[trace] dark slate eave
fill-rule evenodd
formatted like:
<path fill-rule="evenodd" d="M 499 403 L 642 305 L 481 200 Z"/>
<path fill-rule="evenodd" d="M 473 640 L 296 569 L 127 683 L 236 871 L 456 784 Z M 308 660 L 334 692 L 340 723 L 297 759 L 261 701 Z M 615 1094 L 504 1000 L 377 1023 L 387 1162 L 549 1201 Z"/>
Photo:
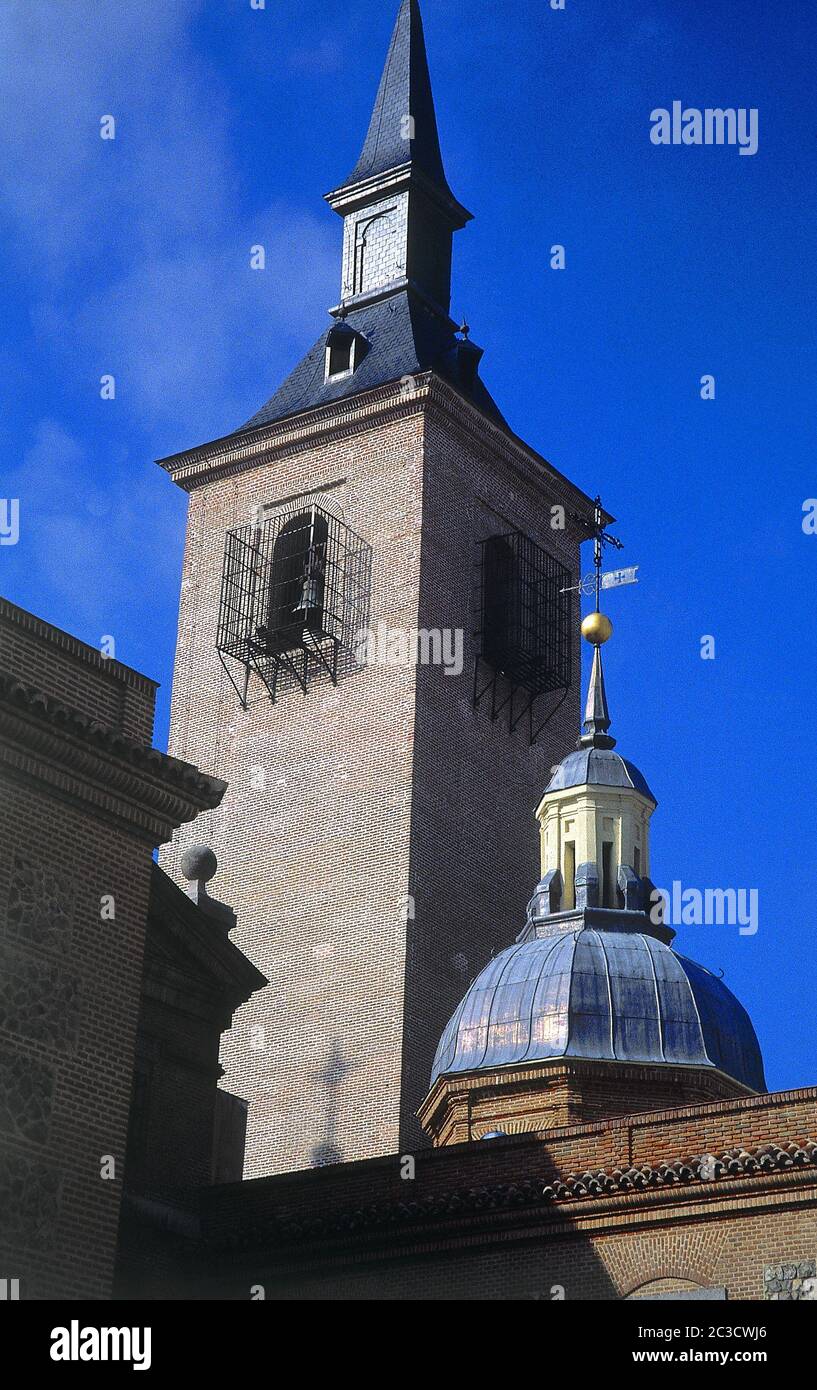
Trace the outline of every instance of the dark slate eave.
<path fill-rule="evenodd" d="M 355 371 L 334 381 L 325 379 L 325 350 L 332 323 L 260 410 L 234 433 L 239 434 L 429 370 L 436 371 L 484 413 L 506 429 L 508 425 L 478 374 L 468 385 L 459 374 L 458 340 L 453 322 L 443 318 L 408 289 L 350 312 L 344 322 L 365 339 L 365 351 Z"/>

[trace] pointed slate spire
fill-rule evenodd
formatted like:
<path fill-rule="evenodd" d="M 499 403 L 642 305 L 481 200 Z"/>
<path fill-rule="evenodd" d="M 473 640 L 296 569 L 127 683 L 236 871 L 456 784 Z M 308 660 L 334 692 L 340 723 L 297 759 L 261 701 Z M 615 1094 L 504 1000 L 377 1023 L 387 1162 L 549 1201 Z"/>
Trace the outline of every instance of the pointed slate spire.
<path fill-rule="evenodd" d="M 347 185 L 387 172 L 408 162 L 451 197 L 443 167 L 422 24 L 418 0 L 402 0 L 363 149 Z"/>
<path fill-rule="evenodd" d="M 611 723 L 605 687 L 600 646 L 595 645 L 593 661 L 584 718 L 583 732 L 578 741 L 577 747 L 613 748 L 617 740 L 607 733 Z"/>
<path fill-rule="evenodd" d="M 402 0 L 363 149 L 354 170 L 344 183 L 325 195 L 332 209 L 344 218 L 344 243 L 340 307 L 329 312 L 348 311 L 405 291 L 421 299 L 453 329 L 450 319 L 452 236 L 471 219 L 471 214 L 451 193 L 443 167 L 418 0 Z"/>

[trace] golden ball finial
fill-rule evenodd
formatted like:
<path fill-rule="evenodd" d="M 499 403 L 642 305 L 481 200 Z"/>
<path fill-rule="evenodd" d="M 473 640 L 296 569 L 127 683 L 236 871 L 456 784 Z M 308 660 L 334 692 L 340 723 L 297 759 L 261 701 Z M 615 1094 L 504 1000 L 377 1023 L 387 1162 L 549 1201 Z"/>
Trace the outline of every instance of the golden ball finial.
<path fill-rule="evenodd" d="M 601 646 L 611 637 L 613 629 L 611 621 L 602 613 L 595 611 L 585 617 L 581 625 L 581 632 L 586 641 L 595 646 Z"/>

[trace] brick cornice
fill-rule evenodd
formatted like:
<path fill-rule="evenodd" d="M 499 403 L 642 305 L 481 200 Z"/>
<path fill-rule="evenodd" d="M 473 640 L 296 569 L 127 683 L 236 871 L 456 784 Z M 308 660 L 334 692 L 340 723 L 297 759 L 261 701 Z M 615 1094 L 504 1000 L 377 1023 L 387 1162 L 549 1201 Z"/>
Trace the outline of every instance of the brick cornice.
<path fill-rule="evenodd" d="M 232 1251 L 238 1260 L 243 1250 L 252 1251 L 255 1264 L 266 1256 L 272 1263 L 297 1261 L 301 1273 L 372 1259 L 388 1259 L 507 1241 L 541 1240 L 544 1233 L 551 1240 L 623 1234 L 657 1225 L 664 1230 L 671 1223 L 750 1216 L 770 1208 L 814 1207 L 817 1184 L 817 1143 L 787 1145 L 769 1144 L 751 1152 L 731 1149 L 717 1161 L 724 1171 L 710 1181 L 701 1178 L 701 1158 L 629 1170 L 644 1175 L 644 1188 L 595 1196 L 571 1193 L 557 1198 L 541 1179 L 521 1177 L 518 1182 L 468 1187 L 418 1200 L 339 1212 L 326 1219 L 312 1216 L 301 1221 L 281 1220 L 274 1211 L 266 1222 L 256 1209 L 246 1236 L 239 1227 L 228 1237 L 208 1242 L 213 1249 Z M 745 1170 L 734 1175 L 725 1170 L 728 1163 Z M 568 1181 L 583 1184 L 589 1174 Z M 770 1166 L 761 1167 L 765 1155 Z M 672 1182 L 668 1174 L 679 1170 Z"/>
<path fill-rule="evenodd" d="M 383 422 L 421 413 L 429 406 L 459 432 L 486 460 L 494 463 L 498 457 L 524 478 L 542 483 L 590 519 L 593 505 L 590 499 L 537 452 L 474 407 L 434 372 L 416 374 L 413 388 L 407 390 L 398 381 L 268 425 L 245 434 L 228 436 L 157 461 L 186 492 L 269 461 L 333 440 L 347 438 Z"/>
<path fill-rule="evenodd" d="M 48 786 L 50 792 L 105 820 L 114 821 L 155 846 L 167 840 L 178 825 L 219 804 L 226 788 L 226 783 L 203 776 L 198 769 L 143 745 L 9 677 L 0 676 L 0 766 L 9 777 Z"/>
<path fill-rule="evenodd" d="M 696 1101 L 680 1106 L 642 1110 L 626 1114 L 566 1125 L 547 1131 L 532 1130 L 525 1133 L 527 1140 L 588 1138 L 610 1129 L 620 1130 L 647 1129 L 669 1123 L 681 1123 L 688 1119 L 716 1120 L 720 1116 L 746 1111 L 773 1109 L 801 1101 L 817 1102 L 817 1085 L 763 1093 L 748 1092 L 710 1101 Z M 489 1073 L 477 1071 L 438 1077 L 417 1111 L 422 1123 L 431 1123 L 445 1105 L 449 1095 L 454 1099 L 482 1089 L 498 1088 L 531 1075 L 544 1078 L 556 1074 L 556 1069 L 564 1069 L 564 1074 L 580 1075 L 608 1069 L 630 1079 L 643 1077 L 645 1070 L 664 1071 L 682 1076 L 692 1070 L 671 1064 L 641 1064 L 589 1059 L 555 1059 L 551 1062 L 532 1063 L 512 1066 Z M 740 1083 L 713 1068 L 700 1068 L 698 1072 L 717 1078 L 724 1077 L 736 1091 L 743 1090 Z M 443 1147 L 434 1151 L 441 1157 L 452 1149 Z"/>
<path fill-rule="evenodd" d="M 15 626 L 75 659 L 121 684 L 151 695 L 158 689 L 159 683 L 123 663 L 103 656 L 101 652 L 75 637 L 0 596 L 0 621 Z"/>
<path fill-rule="evenodd" d="M 427 394 L 428 373 L 416 378 L 416 390 L 402 391 L 398 382 L 380 388 L 238 435 L 226 436 L 191 450 L 157 460 L 179 486 L 189 491 L 220 478 L 229 477 L 284 455 L 290 455 L 329 440 L 350 437 L 385 419 L 394 419 L 420 413 Z"/>
<path fill-rule="evenodd" d="M 482 1129 L 502 1129 L 504 1109 L 498 1109 L 495 1121 L 484 1111 L 494 1099 L 502 1105 L 518 1095 L 524 1107 L 514 1114 L 510 1132 L 543 1130 L 542 1106 L 558 1105 L 556 1087 L 567 1087 L 561 1103 L 582 1103 L 584 1086 L 609 1080 L 631 1090 L 632 1109 L 627 1117 L 631 1123 L 636 1115 L 668 1114 L 667 1110 L 652 1111 L 647 1100 L 652 1087 L 661 1086 L 662 1094 L 666 1085 L 693 1086 L 704 1092 L 697 1104 L 715 1103 L 736 1098 L 753 1099 L 756 1094 L 716 1067 L 684 1066 L 668 1063 L 642 1063 L 556 1057 L 540 1061 L 438 1077 L 417 1111 L 419 1121 L 435 1143 L 458 1142 L 450 1138 L 462 1122 L 462 1102 L 484 1107 L 478 1121 Z M 558 1119 L 551 1122 L 563 1134 L 565 1125 Z M 645 1104 L 636 1106 L 638 1095 Z M 614 1123 L 613 1114 L 604 1123 Z M 471 1134 L 469 1114 L 469 1138 L 480 1136 Z"/>
<path fill-rule="evenodd" d="M 428 1222 L 414 1230 L 361 1232 L 314 1244 L 299 1241 L 297 1253 L 290 1247 L 281 1250 L 281 1266 L 276 1264 L 272 1246 L 261 1254 L 269 1254 L 272 1267 L 291 1277 L 296 1263 L 299 1276 L 322 1275 L 356 1265 L 439 1256 L 440 1252 L 490 1249 L 534 1243 L 597 1239 L 626 1236 L 706 1221 L 740 1220 L 770 1211 L 813 1209 L 817 1202 L 814 1181 L 799 1173 L 752 1186 L 749 1179 L 703 1199 L 682 1193 L 608 1199 L 606 1203 L 579 1209 L 544 1208 L 535 1212 L 492 1212 L 480 1217 L 470 1216 L 448 1221 L 444 1227 Z M 258 1265 L 258 1250 L 253 1253 L 253 1265 Z"/>

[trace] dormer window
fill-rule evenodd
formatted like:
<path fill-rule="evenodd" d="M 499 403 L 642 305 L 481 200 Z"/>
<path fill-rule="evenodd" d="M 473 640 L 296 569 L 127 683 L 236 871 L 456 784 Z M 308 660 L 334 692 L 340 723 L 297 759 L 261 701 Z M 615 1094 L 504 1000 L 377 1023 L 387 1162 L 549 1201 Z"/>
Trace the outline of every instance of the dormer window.
<path fill-rule="evenodd" d="M 359 364 L 365 339 L 342 320 L 330 330 L 326 340 L 325 377 L 326 381 L 335 381 L 351 375 Z"/>
<path fill-rule="evenodd" d="M 330 343 L 328 346 L 327 377 L 331 378 L 349 374 L 352 370 L 353 340 Z"/>

